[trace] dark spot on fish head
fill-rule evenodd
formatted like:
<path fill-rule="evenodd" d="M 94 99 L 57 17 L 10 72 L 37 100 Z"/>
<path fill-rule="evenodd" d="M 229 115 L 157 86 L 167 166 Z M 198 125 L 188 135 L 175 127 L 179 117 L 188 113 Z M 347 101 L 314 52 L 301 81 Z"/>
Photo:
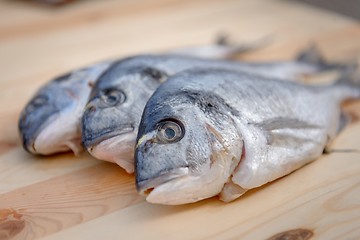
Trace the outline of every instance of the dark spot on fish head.
<path fill-rule="evenodd" d="M 23 220 L 23 215 L 19 213 L 13 209 L 0 209 L 0 239 L 12 239 L 22 231 L 24 230 L 26 223 L 24 219 Z"/>
<path fill-rule="evenodd" d="M 215 106 L 211 103 L 207 103 L 207 105 L 210 109 L 211 108 Z"/>
<path fill-rule="evenodd" d="M 147 67 L 142 70 L 142 74 L 146 77 L 148 77 L 156 81 L 161 83 L 165 81 L 168 77 L 168 74 L 163 71 L 150 67 Z"/>
<path fill-rule="evenodd" d="M 266 240 L 307 240 L 311 238 L 314 234 L 313 231 L 306 229 L 298 228 L 300 229 L 294 229 L 286 231 L 276 234 Z"/>

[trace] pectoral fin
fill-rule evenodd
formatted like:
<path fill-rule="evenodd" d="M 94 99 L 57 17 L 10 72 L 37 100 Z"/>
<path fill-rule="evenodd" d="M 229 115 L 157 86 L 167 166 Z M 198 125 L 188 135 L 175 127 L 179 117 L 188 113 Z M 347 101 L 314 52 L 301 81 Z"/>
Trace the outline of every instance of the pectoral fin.
<path fill-rule="evenodd" d="M 255 124 L 263 130 L 267 140 L 267 145 L 270 145 L 274 147 L 278 147 L 295 148 L 307 143 L 312 142 L 316 143 L 317 139 L 311 138 L 309 133 L 314 132 L 321 131 L 323 127 L 301 120 L 292 118 L 288 118 L 278 117 L 280 118 L 269 119 L 262 122 Z"/>
<path fill-rule="evenodd" d="M 315 129 L 322 128 L 319 126 L 299 119 L 293 118 L 280 117 L 276 118 L 268 119 L 260 123 L 256 123 L 255 125 L 256 125 L 262 128 L 262 129 L 270 131 L 280 129 Z"/>
<path fill-rule="evenodd" d="M 245 193 L 247 190 L 234 183 L 231 180 L 225 184 L 220 194 L 219 195 L 220 200 L 225 202 L 229 202 L 234 200 L 236 199 Z"/>

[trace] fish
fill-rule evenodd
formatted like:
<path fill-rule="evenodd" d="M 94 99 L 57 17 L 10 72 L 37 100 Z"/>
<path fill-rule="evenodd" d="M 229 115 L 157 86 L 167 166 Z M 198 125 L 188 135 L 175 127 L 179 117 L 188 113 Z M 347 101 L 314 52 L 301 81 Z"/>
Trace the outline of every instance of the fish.
<path fill-rule="evenodd" d="M 98 159 L 115 163 L 130 173 L 134 173 L 134 150 L 136 137 L 143 110 L 152 93 L 171 76 L 182 71 L 196 67 L 211 68 L 218 68 L 241 71 L 252 72 L 265 76 L 270 76 L 289 81 L 294 81 L 299 74 L 309 74 L 337 68 L 341 65 L 327 63 L 316 49 L 311 47 L 300 53 L 296 60 L 276 62 L 251 63 L 197 58 L 189 56 L 182 56 L 175 54 L 147 55 L 139 55 L 123 59 L 115 63 L 98 79 L 92 92 L 82 118 L 82 135 L 83 145 L 92 156 Z"/>
<path fill-rule="evenodd" d="M 55 78 L 40 88 L 26 105 L 20 115 L 18 125 L 20 136 L 24 149 L 30 153 L 40 155 L 49 155 L 61 152 L 73 151 L 76 156 L 83 150 L 81 135 L 81 119 L 83 111 L 89 98 L 90 93 L 97 80 L 101 74 L 119 59 L 113 59 L 100 62 L 78 69 L 72 71 Z M 256 41 L 252 44 L 232 44 L 228 42 L 216 43 L 216 44 L 173 50 L 180 54 L 185 55 L 195 55 L 199 57 L 219 59 L 225 59 L 230 58 L 235 55 L 255 49 L 261 45 L 261 41 Z"/>
<path fill-rule="evenodd" d="M 30 153 L 41 155 L 48 155 L 60 152 L 65 152 L 71 150 L 78 155 L 82 150 L 80 120 L 92 88 L 97 78 L 111 65 L 112 61 L 103 61 L 62 75 L 55 78 L 40 88 L 26 105 L 20 115 L 18 126 L 23 148 Z"/>
<path fill-rule="evenodd" d="M 175 205 L 195 202 L 218 195 L 221 201 L 228 202 L 236 199 L 251 189 L 256 188 L 288 174 L 320 157 L 325 149 L 337 135 L 341 126 L 341 103 L 346 100 L 360 98 L 360 84 L 355 82 L 350 73 L 345 73 L 335 84 L 319 85 L 308 85 L 250 74 L 218 69 L 203 69 L 199 68 L 182 72 L 173 76 L 156 90 L 145 106 L 138 132 L 135 153 L 135 171 L 137 192 L 145 196 L 148 202 L 158 204 Z"/>

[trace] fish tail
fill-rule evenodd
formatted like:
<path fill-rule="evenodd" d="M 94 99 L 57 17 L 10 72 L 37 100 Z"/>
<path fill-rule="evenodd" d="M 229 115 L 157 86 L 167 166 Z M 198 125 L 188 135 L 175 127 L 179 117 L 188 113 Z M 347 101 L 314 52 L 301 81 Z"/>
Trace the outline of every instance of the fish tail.
<path fill-rule="evenodd" d="M 360 98 L 360 70 L 359 63 L 355 63 L 351 65 L 348 65 L 341 73 L 341 75 L 339 79 L 333 84 L 335 88 L 335 89 L 339 89 L 344 90 L 348 93 L 347 96 L 343 96 L 346 98 Z"/>
<path fill-rule="evenodd" d="M 302 62 L 314 65 L 327 65 L 325 60 L 320 51 L 316 46 L 315 44 L 311 44 L 311 45 L 307 47 L 307 48 L 300 52 L 296 58 L 299 62 Z"/>
<path fill-rule="evenodd" d="M 349 65 L 342 71 L 340 78 L 334 83 L 337 85 L 346 85 L 354 87 L 360 87 L 360 73 L 359 64 L 357 63 L 353 63 L 355 64 Z"/>

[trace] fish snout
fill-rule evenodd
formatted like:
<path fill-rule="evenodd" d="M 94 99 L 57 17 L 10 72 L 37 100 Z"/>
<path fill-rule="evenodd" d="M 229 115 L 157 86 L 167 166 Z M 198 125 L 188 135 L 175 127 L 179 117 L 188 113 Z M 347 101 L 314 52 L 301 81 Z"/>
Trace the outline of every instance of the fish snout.
<path fill-rule="evenodd" d="M 22 132 L 24 133 L 20 133 L 20 137 L 22 142 L 23 148 L 28 152 L 34 154 L 36 154 L 34 147 L 35 138 L 31 136 L 32 135 L 26 132 Z"/>
<path fill-rule="evenodd" d="M 28 152 L 34 154 L 40 154 L 35 148 L 34 144 L 36 139 L 37 139 L 39 134 L 57 117 L 57 111 L 34 111 L 33 113 L 29 113 L 23 112 L 20 117 L 18 124 L 19 133 L 24 149 Z"/>
<path fill-rule="evenodd" d="M 96 106 L 92 104 L 90 106 L 88 103 L 82 117 L 81 123 L 82 141 L 85 148 L 88 148 L 94 145 L 94 141 L 99 135 L 103 135 L 99 132 L 105 131 L 105 127 L 103 127 L 101 116 L 98 115 Z"/>
<path fill-rule="evenodd" d="M 155 179 L 141 180 L 138 181 L 137 179 L 136 184 L 136 188 L 139 194 L 146 196 L 150 194 L 154 189 L 154 188 L 162 183 L 163 183 L 162 179 L 158 178 Z"/>

